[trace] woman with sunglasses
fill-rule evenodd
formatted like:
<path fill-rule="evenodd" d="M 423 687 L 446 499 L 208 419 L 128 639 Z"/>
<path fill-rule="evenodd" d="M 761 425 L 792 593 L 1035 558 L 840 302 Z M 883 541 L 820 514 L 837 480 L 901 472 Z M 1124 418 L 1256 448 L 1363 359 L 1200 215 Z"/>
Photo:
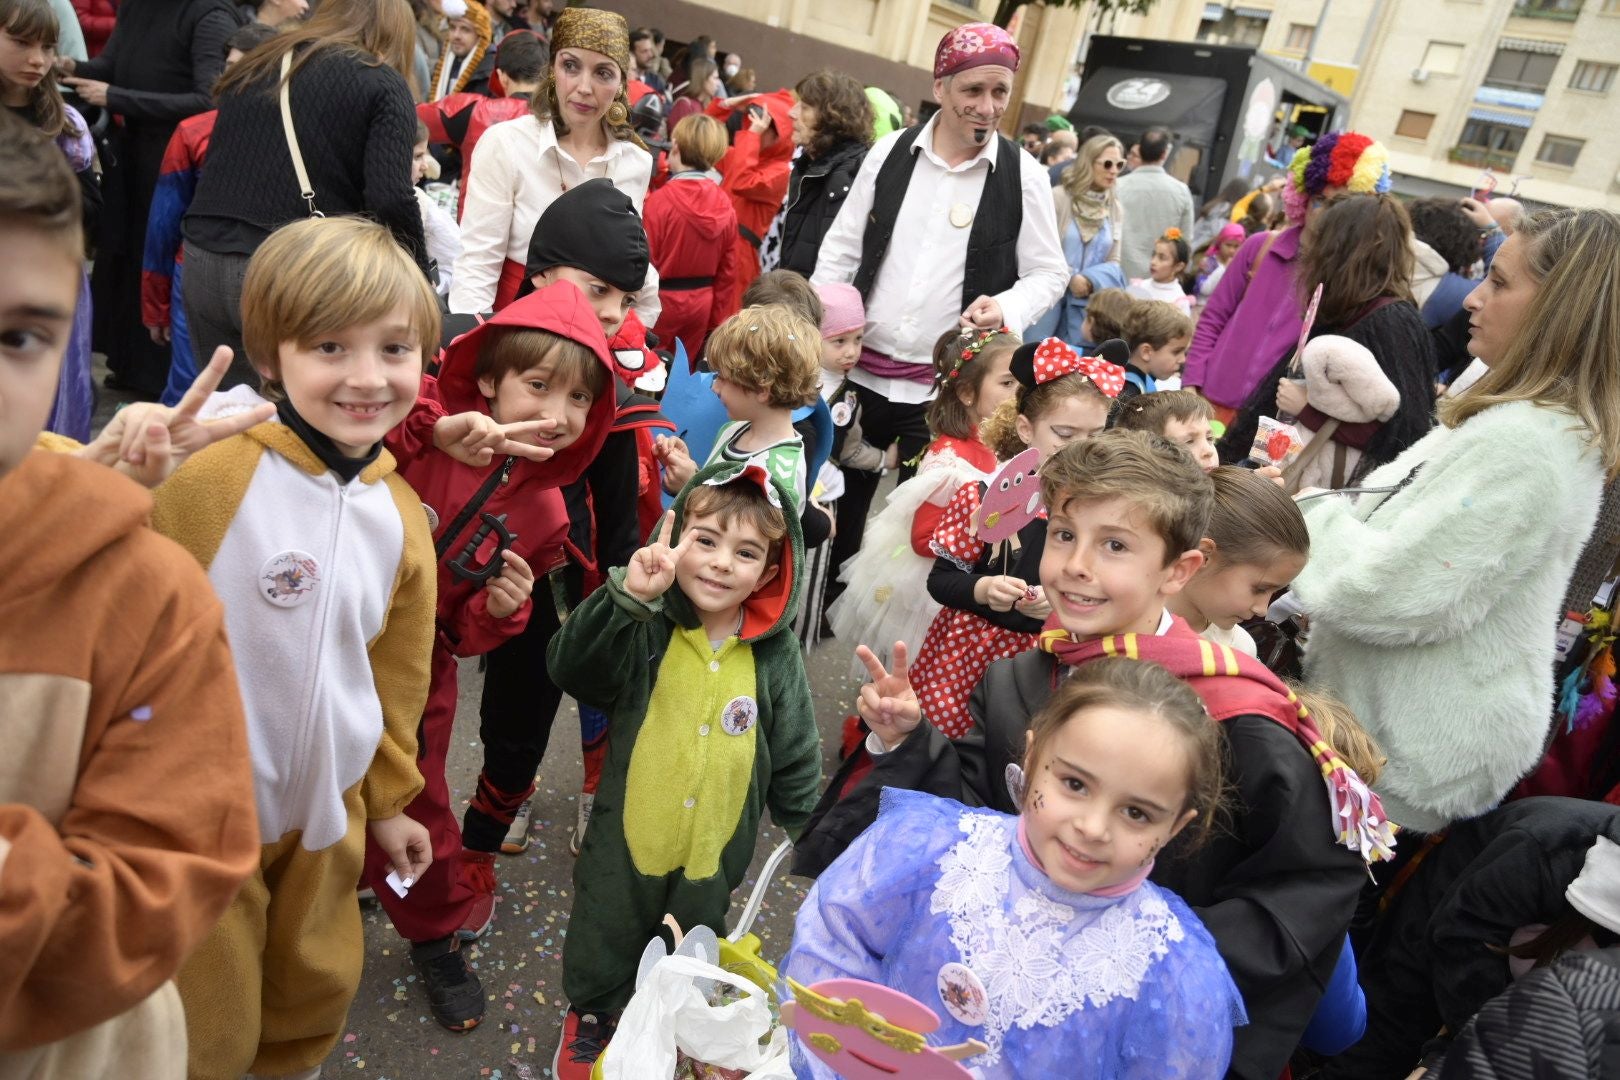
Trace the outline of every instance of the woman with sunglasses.
<path fill-rule="evenodd" d="M 1123 212 L 1114 188 L 1126 161 L 1121 141 L 1107 134 L 1095 136 L 1081 146 L 1071 167 L 1062 174 L 1062 182 L 1052 189 L 1058 229 L 1070 275 L 1067 289 L 1057 304 L 1025 332 L 1025 341 L 1038 341 L 1054 335 L 1078 347 L 1086 344 L 1081 332 L 1089 297 L 1102 288 L 1123 288 L 1127 283 L 1120 263 Z"/>

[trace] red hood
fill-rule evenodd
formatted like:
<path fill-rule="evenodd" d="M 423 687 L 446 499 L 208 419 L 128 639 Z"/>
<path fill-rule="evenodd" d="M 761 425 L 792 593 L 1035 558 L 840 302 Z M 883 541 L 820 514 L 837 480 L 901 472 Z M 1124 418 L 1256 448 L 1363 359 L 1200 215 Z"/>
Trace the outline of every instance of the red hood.
<path fill-rule="evenodd" d="M 746 99 L 732 111 L 745 114 L 750 106 L 757 104 L 763 106 L 770 116 L 778 137 L 776 142 L 769 148 L 762 148 L 759 157 L 761 163 L 790 160 L 793 153 L 792 131 L 793 127 L 790 112 L 796 102 L 792 93 L 784 88 L 773 92 L 755 95 Z"/>
<path fill-rule="evenodd" d="M 589 347 L 609 374 L 609 388 L 592 403 L 585 430 L 575 442 L 542 464 L 555 477 L 558 487 L 573 483 L 596 457 L 612 426 L 616 408 L 615 368 L 600 321 L 577 286 L 562 280 L 512 302 L 481 325 L 453 340 L 444 350 L 437 380 L 437 395 L 449 414 L 472 411 L 489 412 L 489 404 L 480 391 L 474 374 L 479 348 L 492 327 L 519 327 L 549 331 Z"/>

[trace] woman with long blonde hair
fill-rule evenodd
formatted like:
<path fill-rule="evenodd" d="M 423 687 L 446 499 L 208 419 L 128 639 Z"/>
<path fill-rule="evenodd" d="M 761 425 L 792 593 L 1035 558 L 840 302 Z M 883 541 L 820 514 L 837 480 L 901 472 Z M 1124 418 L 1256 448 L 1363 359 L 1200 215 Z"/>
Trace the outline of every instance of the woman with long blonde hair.
<path fill-rule="evenodd" d="M 1605 486 L 1620 476 L 1620 215 L 1600 210 L 1563 211 L 1532 216 L 1498 251 L 1486 279 L 1467 297 L 1473 355 L 1490 367 L 1478 384 L 1440 406 L 1440 426 L 1361 482 L 1361 491 L 1305 501 L 1313 557 L 1293 586 L 1311 619 L 1306 681 L 1345 700 L 1389 756 L 1378 790 L 1393 821 L 1417 832 L 1434 832 L 1493 807 L 1541 756 L 1548 728 L 1557 632 L 1570 584 L 1597 520 Z M 1590 605 L 1594 577 L 1613 565 L 1611 548 L 1597 554 L 1605 570 L 1589 575 L 1580 610 Z M 1610 544 L 1607 528 L 1594 547 Z"/>
<path fill-rule="evenodd" d="M 1101 289 L 1126 287 L 1126 280 L 1120 263 L 1123 211 L 1114 189 L 1125 162 L 1124 148 L 1118 139 L 1106 134 L 1092 137 L 1080 147 L 1075 160 L 1052 190 L 1058 230 L 1070 272 L 1068 287 L 1058 303 L 1026 331 L 1025 341 L 1036 341 L 1055 336 L 1077 346 L 1086 344 L 1082 330 L 1088 298 Z"/>
<path fill-rule="evenodd" d="M 421 217 L 410 180 L 417 121 L 411 84 L 416 39 L 415 23 L 408 0 L 323 0 L 315 15 L 250 52 L 222 77 L 217 87 L 219 111 L 203 172 L 183 227 L 185 273 L 182 284 L 194 352 L 199 371 L 222 344 L 237 355 L 225 385 L 256 381 L 243 356 L 240 294 L 248 259 L 278 227 L 310 216 L 363 214 L 386 226 L 427 275 L 429 266 Z M 299 156 L 308 175 L 308 194 L 296 171 L 282 119 L 281 93 L 285 84 Z"/>

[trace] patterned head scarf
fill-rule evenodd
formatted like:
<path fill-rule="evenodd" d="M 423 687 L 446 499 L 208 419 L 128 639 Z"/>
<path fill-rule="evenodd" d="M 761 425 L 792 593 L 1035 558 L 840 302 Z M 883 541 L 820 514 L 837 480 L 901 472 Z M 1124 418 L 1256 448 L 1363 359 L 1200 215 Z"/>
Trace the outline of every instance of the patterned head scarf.
<path fill-rule="evenodd" d="M 568 7 L 557 16 L 551 38 L 552 55 L 565 48 L 587 49 L 606 55 L 618 65 L 625 79 L 631 68 L 628 24 L 621 14 L 600 9 Z"/>
<path fill-rule="evenodd" d="M 1312 146 L 1300 148 L 1294 156 L 1287 173 L 1287 180 L 1283 195 L 1287 218 L 1291 224 L 1303 224 L 1311 201 L 1321 195 L 1328 186 L 1341 187 L 1354 194 L 1386 193 L 1392 184 L 1386 147 L 1370 137 L 1356 132 L 1333 132 L 1324 136 Z"/>
<path fill-rule="evenodd" d="M 939 79 L 976 66 L 998 65 L 1016 72 L 1020 62 L 1020 50 L 1009 33 L 1000 27 L 987 23 L 969 23 L 955 28 L 943 36 L 936 49 L 933 73 L 935 79 Z"/>
<path fill-rule="evenodd" d="M 604 117 L 604 123 L 616 138 L 632 142 L 643 149 L 647 146 L 629 125 L 629 107 L 627 85 L 630 68 L 630 53 L 628 24 L 623 16 L 617 13 L 594 8 L 568 7 L 560 13 L 553 27 L 550 46 L 553 59 L 562 49 L 571 48 L 589 50 L 605 55 L 620 68 L 622 85 Z M 547 71 L 548 89 L 546 93 L 554 115 L 560 104 L 556 100 L 553 76 Z"/>
<path fill-rule="evenodd" d="M 453 85 L 446 87 L 444 96 L 463 91 L 473 77 L 489 48 L 493 38 L 493 29 L 488 9 L 477 0 L 468 0 L 461 11 L 448 18 L 463 19 L 473 24 L 478 36 L 475 45 L 463 61 Z M 441 43 L 440 57 L 434 69 L 430 86 L 430 94 L 437 91 L 445 66 L 453 60 L 447 37 Z"/>

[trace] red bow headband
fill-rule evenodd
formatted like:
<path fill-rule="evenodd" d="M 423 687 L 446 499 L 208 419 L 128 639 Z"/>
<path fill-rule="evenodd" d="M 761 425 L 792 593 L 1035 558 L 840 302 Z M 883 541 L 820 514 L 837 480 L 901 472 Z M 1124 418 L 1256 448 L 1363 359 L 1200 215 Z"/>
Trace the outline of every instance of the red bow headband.
<path fill-rule="evenodd" d="M 1078 374 L 1086 377 L 1107 397 L 1116 398 L 1125 385 L 1125 369 L 1099 356 L 1085 357 L 1067 343 L 1056 337 L 1049 337 L 1039 343 L 1034 352 L 1032 365 L 1034 385 L 1038 386 L 1069 374 Z"/>

